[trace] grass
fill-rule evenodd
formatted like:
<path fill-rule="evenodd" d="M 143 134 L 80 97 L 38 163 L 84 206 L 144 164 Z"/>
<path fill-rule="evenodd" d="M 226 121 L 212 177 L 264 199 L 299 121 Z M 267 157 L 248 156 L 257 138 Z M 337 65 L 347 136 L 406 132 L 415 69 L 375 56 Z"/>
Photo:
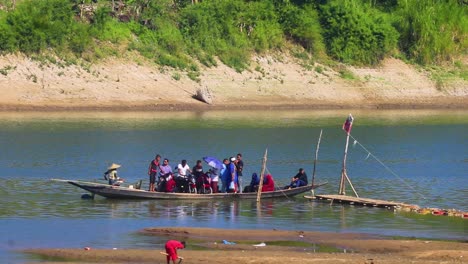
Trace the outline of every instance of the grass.
<path fill-rule="evenodd" d="M 346 69 L 342 69 L 340 70 L 339 71 L 340 77 L 347 80 L 358 80 L 359 78 L 355 76 L 352 72 Z"/>
<path fill-rule="evenodd" d="M 319 66 L 317 66 L 316 65 L 315 70 L 317 73 L 322 74 L 324 70 L 323 67 Z"/>
<path fill-rule="evenodd" d="M 177 81 L 178 81 L 182 78 L 181 77 L 180 73 L 176 73 L 178 72 L 172 74 L 172 79 L 173 79 Z"/>
<path fill-rule="evenodd" d="M 16 66 L 14 66 L 8 65 L 0 69 L 0 74 L 5 75 L 3 76 L 7 76 L 9 72 L 16 69 Z"/>
<path fill-rule="evenodd" d="M 459 79 L 466 81 L 468 80 L 468 67 L 459 61 L 455 61 L 453 64 L 449 65 L 440 66 L 436 65 L 430 65 L 424 69 L 430 72 L 430 77 L 435 83 L 436 87 L 439 91 L 443 91 L 450 83 Z"/>
<path fill-rule="evenodd" d="M 192 80 L 198 83 L 201 81 L 200 76 L 200 72 L 198 71 L 189 71 L 187 74 L 188 77 Z"/>

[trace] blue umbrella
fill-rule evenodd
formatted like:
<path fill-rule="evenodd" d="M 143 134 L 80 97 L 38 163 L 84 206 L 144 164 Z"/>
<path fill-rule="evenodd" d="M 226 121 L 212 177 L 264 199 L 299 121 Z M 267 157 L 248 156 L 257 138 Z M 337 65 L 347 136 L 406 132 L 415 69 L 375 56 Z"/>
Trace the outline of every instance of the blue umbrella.
<path fill-rule="evenodd" d="M 221 170 L 223 167 L 223 163 L 219 160 L 217 158 L 206 156 L 208 157 L 203 157 L 203 160 L 210 166 L 219 170 Z"/>

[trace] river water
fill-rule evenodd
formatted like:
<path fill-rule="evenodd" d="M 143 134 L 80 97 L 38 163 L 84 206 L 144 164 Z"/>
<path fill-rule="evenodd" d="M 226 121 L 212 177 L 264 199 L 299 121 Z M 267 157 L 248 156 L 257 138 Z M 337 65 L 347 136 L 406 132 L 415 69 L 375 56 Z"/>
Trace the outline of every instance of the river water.
<path fill-rule="evenodd" d="M 394 212 L 390 210 L 349 206 L 334 206 L 301 198 L 262 201 L 260 206 L 251 201 L 132 201 L 110 200 L 98 197 L 93 200 L 83 200 L 79 197 L 85 192 L 70 185 L 48 180 L 54 178 L 101 181 L 104 170 L 112 162 L 123 164 L 118 173 L 130 183 L 143 179 L 147 189 L 147 166 L 156 153 L 168 158 L 174 167 L 183 158 L 193 167 L 196 160 L 208 155 L 222 159 L 242 152 L 245 163 L 245 182 L 249 181 L 252 172 L 259 173 L 264 152 L 268 147 L 267 168 L 280 186 L 285 185 L 301 166 L 311 176 L 317 140 L 321 129 L 323 133 L 317 166 L 317 182 L 329 182 L 315 192 L 322 194 L 337 193 L 346 136 L 341 127 L 348 111 L 236 111 L 238 112 L 120 113 L 0 113 L 0 199 L 0 263 L 19 263 L 31 261 L 30 257 L 16 251 L 27 248 L 59 247 L 128 248 L 162 248 L 162 241 L 155 238 L 139 235 L 138 231 L 146 227 L 165 226 L 182 226 L 228 228 L 283 229 L 312 231 L 355 232 L 398 236 L 468 240 L 468 219 Z M 355 120 L 348 154 L 347 171 L 360 196 L 372 198 L 398 201 L 425 206 L 468 210 L 468 111 L 369 111 L 354 111 Z M 380 160 L 370 156 L 368 150 Z"/>

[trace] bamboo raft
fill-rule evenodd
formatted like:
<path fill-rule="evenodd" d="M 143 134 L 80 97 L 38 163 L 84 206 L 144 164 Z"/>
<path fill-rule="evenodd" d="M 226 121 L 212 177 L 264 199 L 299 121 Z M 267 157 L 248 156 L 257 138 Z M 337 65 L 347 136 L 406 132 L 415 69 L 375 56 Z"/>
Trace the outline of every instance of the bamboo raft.
<path fill-rule="evenodd" d="M 330 201 L 331 204 L 336 203 L 346 204 L 372 207 L 385 208 L 396 211 L 411 212 L 423 215 L 427 215 L 429 214 L 439 216 L 443 216 L 460 217 L 464 219 L 468 219 L 468 212 L 464 212 L 460 210 L 452 209 L 428 208 L 421 208 L 417 205 L 408 204 L 399 202 L 389 201 L 374 199 L 342 195 L 317 195 L 313 196 L 304 196 L 305 198 L 313 200 Z"/>
<path fill-rule="evenodd" d="M 331 201 L 331 203 L 340 203 L 344 204 L 357 205 L 375 207 L 388 208 L 405 207 L 412 206 L 410 205 L 399 202 L 389 201 L 374 199 L 357 197 L 342 195 L 316 195 L 314 196 L 304 196 L 305 198 L 310 199 L 314 199 Z"/>
<path fill-rule="evenodd" d="M 326 195 L 304 196 L 305 198 L 329 201 L 332 203 L 330 204 L 336 203 L 365 206 L 392 209 L 395 211 L 415 212 L 424 215 L 428 214 L 460 217 L 464 219 L 468 219 L 468 212 L 464 212 L 459 210 L 453 209 L 425 208 L 418 207 L 420 206 L 398 202 L 359 197 L 347 173 L 346 166 L 346 162 L 349 143 L 350 134 L 354 118 L 350 113 L 343 126 L 343 130 L 347 133 L 344 155 L 343 159 L 340 183 L 339 191 L 337 195 Z M 348 182 L 355 196 L 346 196 L 346 182 Z M 383 165 L 377 158 L 368 151 L 369 155 L 371 155 Z M 368 150 L 363 147 L 366 151 Z"/>

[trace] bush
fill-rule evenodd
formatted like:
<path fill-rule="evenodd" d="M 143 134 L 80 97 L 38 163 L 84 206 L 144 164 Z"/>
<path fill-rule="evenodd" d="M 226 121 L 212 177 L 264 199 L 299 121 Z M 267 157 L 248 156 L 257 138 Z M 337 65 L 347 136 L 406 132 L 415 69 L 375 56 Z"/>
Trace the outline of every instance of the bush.
<path fill-rule="evenodd" d="M 451 60 L 459 54 L 466 53 L 468 49 L 468 6 L 456 0 L 431 0 L 425 1 L 409 0 L 399 2 L 398 19 L 395 24 L 401 34 L 399 42 L 400 49 L 410 58 L 421 64 L 440 63 L 444 61 Z"/>
<path fill-rule="evenodd" d="M 364 4 L 359 0 L 341 1 L 333 0 L 328 3 L 321 6 L 321 21 L 328 53 L 334 58 L 342 62 L 354 64 L 377 64 L 397 46 L 398 34 L 384 14 Z"/>
<path fill-rule="evenodd" d="M 27 0 L 18 3 L 17 8 L 10 12 L 1 20 L 0 29 L 2 33 L 0 37 L 0 49 L 8 51 L 19 51 L 27 53 L 35 52 L 39 52 L 47 48 L 63 49 L 67 47 L 69 39 L 76 36 L 77 22 L 74 21 L 74 15 L 70 1 L 64 0 L 39 0 L 35 1 Z"/>
<path fill-rule="evenodd" d="M 289 4 L 280 3 L 278 6 L 278 11 L 281 17 L 280 22 L 285 33 L 288 37 L 295 41 L 308 51 L 312 53 L 320 56 L 325 54 L 325 46 L 323 42 L 322 32 L 317 11 L 312 5 L 307 5 L 300 7 Z"/>
<path fill-rule="evenodd" d="M 69 39 L 68 45 L 71 51 L 75 53 L 80 55 L 88 49 L 89 49 L 92 44 L 92 40 L 89 31 L 89 27 L 87 24 L 75 23 L 77 24 L 73 24 L 72 30 L 73 34 L 72 33 Z"/>
<path fill-rule="evenodd" d="M 283 40 L 282 31 L 277 19 L 274 7 L 270 1 L 255 1 L 247 2 L 240 0 L 217 0 L 213 1 L 204 1 L 195 5 L 188 6 L 181 11 L 181 15 L 179 21 L 181 31 L 188 46 L 197 47 L 188 51 L 198 58 L 203 64 L 208 65 L 213 64 L 212 56 L 218 56 L 222 62 L 240 71 L 246 68 L 250 60 L 250 55 L 252 51 L 262 52 L 271 49 L 281 47 Z M 200 49 L 204 52 L 199 52 L 194 49 Z"/>
<path fill-rule="evenodd" d="M 2 32 L 0 35 L 0 52 L 13 52 L 17 50 L 17 44 L 16 39 L 14 33 L 11 28 L 11 26 L 7 25 L 4 20 L 0 20 L 0 32 Z"/>

